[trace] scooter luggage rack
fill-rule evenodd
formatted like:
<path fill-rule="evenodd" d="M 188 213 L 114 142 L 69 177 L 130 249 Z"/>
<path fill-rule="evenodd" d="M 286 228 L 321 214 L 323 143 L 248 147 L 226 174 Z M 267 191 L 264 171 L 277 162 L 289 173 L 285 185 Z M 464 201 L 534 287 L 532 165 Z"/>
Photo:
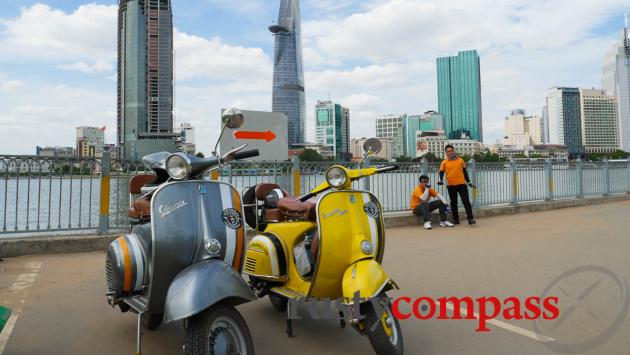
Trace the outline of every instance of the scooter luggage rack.
<path fill-rule="evenodd" d="M 254 207 L 255 209 L 255 217 L 256 215 L 255 221 L 256 225 L 255 226 L 255 230 L 258 230 L 259 226 L 259 219 L 261 218 L 260 214 L 259 216 L 260 206 L 257 199 L 255 197 L 254 199 L 254 203 L 252 204 L 247 204 L 243 203 L 242 207 L 244 212 L 246 207 Z M 243 187 L 241 191 L 241 196 L 245 196 L 245 192 L 251 188 L 255 188 L 256 185 L 253 186 Z M 248 227 L 252 227 L 246 224 L 248 223 L 244 224 L 248 226 Z"/>

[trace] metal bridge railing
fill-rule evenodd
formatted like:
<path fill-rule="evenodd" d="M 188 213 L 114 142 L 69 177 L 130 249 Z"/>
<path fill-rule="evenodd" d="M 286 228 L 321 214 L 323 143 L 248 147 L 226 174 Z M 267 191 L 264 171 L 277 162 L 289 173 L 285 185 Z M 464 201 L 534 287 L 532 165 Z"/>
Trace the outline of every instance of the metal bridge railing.
<path fill-rule="evenodd" d="M 0 156 L 0 235 L 80 232 L 85 233 L 121 231 L 128 228 L 129 181 L 133 175 L 149 173 L 142 164 L 111 160 L 107 151 L 102 158 L 55 158 L 28 156 Z M 470 190 L 473 207 L 551 200 L 563 198 L 580 198 L 630 192 L 630 161 L 581 162 L 553 162 L 548 160 L 537 162 L 519 162 L 481 163 L 470 161 L 468 169 L 471 180 L 478 187 Z M 296 159 L 291 162 L 237 162 L 213 171 L 206 178 L 232 183 L 239 191 L 262 182 L 273 182 L 295 195 L 305 194 L 325 180 L 325 171 L 336 162 L 300 162 Z M 396 164 L 399 169 L 353 182 L 353 188 L 371 191 L 379 198 L 386 212 L 409 210 L 410 196 L 421 174 L 429 176 L 435 189 L 448 200 L 447 188 L 436 184 L 439 176 L 439 163 L 423 161 L 411 163 L 373 163 L 378 164 Z M 357 163 L 340 163 L 350 168 L 358 168 Z"/>

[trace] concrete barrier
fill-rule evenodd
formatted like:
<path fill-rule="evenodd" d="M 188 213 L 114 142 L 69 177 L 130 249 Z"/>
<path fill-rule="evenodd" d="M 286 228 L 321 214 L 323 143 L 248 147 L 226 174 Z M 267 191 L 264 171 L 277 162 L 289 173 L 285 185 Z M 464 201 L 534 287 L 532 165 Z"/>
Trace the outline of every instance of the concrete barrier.
<path fill-rule="evenodd" d="M 39 237 L 32 237 L 0 239 L 0 258 L 7 257 L 13 257 L 22 255 L 41 254 L 69 253 L 104 250 L 120 234 L 115 235 L 63 236 Z M 480 219 L 489 217 L 531 212 L 540 212 L 558 209 L 630 200 L 630 193 L 610 196 L 579 199 L 556 200 L 545 202 L 537 202 L 514 205 L 507 205 L 492 207 L 485 207 L 475 210 L 475 217 Z M 384 220 L 386 228 L 420 224 L 418 218 L 407 211 L 386 213 Z M 432 216 L 432 223 L 438 223 L 439 219 L 436 212 Z M 254 235 L 253 231 L 248 231 L 248 238 Z M 465 213 L 460 210 L 460 216 L 465 218 Z"/>

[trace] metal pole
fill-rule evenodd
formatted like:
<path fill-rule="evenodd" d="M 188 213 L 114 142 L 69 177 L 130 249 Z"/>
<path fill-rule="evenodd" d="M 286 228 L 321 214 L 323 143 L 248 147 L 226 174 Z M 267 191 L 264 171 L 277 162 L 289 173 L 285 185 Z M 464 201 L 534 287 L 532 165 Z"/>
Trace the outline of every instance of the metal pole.
<path fill-rule="evenodd" d="M 517 204 L 518 202 L 518 182 L 517 165 L 515 160 L 514 159 L 510 159 L 510 164 L 512 175 L 511 188 L 512 186 L 512 196 L 511 203 L 513 204 Z"/>
<path fill-rule="evenodd" d="M 368 191 L 370 191 L 370 177 L 366 177 L 362 179 L 361 179 L 363 183 L 363 190 Z M 370 165 L 370 159 L 368 156 L 364 162 L 364 168 L 368 168 Z"/>
<path fill-rule="evenodd" d="M 626 160 L 627 167 L 627 171 L 628 175 L 626 180 L 627 182 L 628 187 L 627 188 L 627 193 L 630 194 L 630 158 Z"/>
<path fill-rule="evenodd" d="M 576 166 L 577 182 L 577 198 L 583 198 L 584 196 L 583 175 L 583 161 L 580 157 L 579 159 L 578 157 Z"/>
<path fill-rule="evenodd" d="M 472 189 L 472 194 L 473 198 L 472 205 L 474 209 L 478 209 L 478 184 L 477 167 L 477 163 L 475 159 L 471 159 L 468 164 L 470 168 L 470 175 L 471 181 L 474 187 Z"/>
<path fill-rule="evenodd" d="M 421 175 L 425 175 L 428 176 L 428 161 L 426 158 L 422 158 L 421 163 Z"/>
<path fill-rule="evenodd" d="M 605 158 L 603 162 L 604 162 L 604 182 L 605 190 L 604 195 L 606 196 L 610 194 L 610 177 L 609 166 L 609 162 L 607 158 Z"/>
<path fill-rule="evenodd" d="M 547 158 L 545 161 L 545 166 L 546 184 L 548 188 L 547 191 L 547 196 L 546 200 L 549 201 L 553 200 L 553 169 L 551 159 Z"/>
<path fill-rule="evenodd" d="M 111 153 L 108 151 L 104 151 L 101 162 L 101 169 L 100 202 L 99 225 L 98 233 L 102 235 L 107 233 L 109 228 L 109 213 L 110 183 L 111 161 Z"/>
<path fill-rule="evenodd" d="M 292 167 L 292 176 L 293 174 L 292 185 L 293 195 L 296 196 L 300 196 L 301 194 L 301 190 L 300 181 L 301 177 L 300 172 L 300 162 L 298 157 L 294 156 L 292 159 L 293 166 Z"/>

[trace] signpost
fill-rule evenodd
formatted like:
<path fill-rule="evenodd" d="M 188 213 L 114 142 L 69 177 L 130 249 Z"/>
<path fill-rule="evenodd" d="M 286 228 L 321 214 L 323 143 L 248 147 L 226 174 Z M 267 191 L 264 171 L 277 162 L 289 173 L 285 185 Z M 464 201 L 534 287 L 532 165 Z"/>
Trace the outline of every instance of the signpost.
<path fill-rule="evenodd" d="M 244 117 L 244 123 L 240 128 L 234 131 L 224 134 L 220 141 L 220 152 L 226 152 L 243 144 L 248 143 L 246 149 L 258 149 L 261 155 L 247 160 L 256 161 L 284 161 L 288 160 L 288 144 L 287 135 L 288 129 L 287 118 L 285 114 L 281 113 L 242 110 Z"/>

